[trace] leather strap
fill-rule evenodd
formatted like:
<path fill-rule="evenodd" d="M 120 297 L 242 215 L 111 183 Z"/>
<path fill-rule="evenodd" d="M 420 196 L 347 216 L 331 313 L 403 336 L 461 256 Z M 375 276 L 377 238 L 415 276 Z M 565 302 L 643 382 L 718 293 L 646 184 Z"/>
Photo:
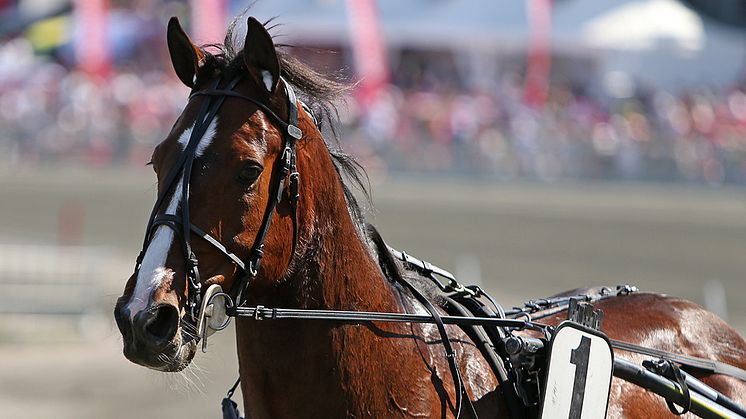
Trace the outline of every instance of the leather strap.
<path fill-rule="evenodd" d="M 439 332 L 455 389 L 455 417 L 460 418 L 464 395 L 471 411 L 471 417 L 477 418 L 476 411 L 467 393 L 461 377 L 454 351 L 452 346 L 443 321 L 438 311 L 429 300 L 426 296 L 400 274 L 396 272 L 392 279 L 408 288 L 412 294 L 425 308 L 429 313 Z M 389 249 L 378 231 L 371 225 L 367 223 L 366 227 L 375 245 L 381 250 L 387 250 Z M 394 256 L 389 252 L 378 252 L 383 257 L 391 258 Z"/>
<path fill-rule="evenodd" d="M 718 361 L 667 352 L 651 348 L 644 347 L 630 343 L 611 339 L 610 341 L 613 348 L 673 361 L 682 365 L 712 373 L 725 375 L 739 379 L 746 382 L 746 371 L 737 367 Z"/>
<path fill-rule="evenodd" d="M 439 332 L 455 387 L 456 398 L 455 405 L 455 417 L 459 419 L 463 401 L 465 397 L 469 406 L 473 417 L 477 417 L 475 409 L 467 393 L 456 362 L 456 357 L 444 324 L 439 313 L 429 300 L 415 287 L 408 281 L 400 276 L 397 280 L 407 287 L 415 297 L 428 311 L 432 317 Z"/>

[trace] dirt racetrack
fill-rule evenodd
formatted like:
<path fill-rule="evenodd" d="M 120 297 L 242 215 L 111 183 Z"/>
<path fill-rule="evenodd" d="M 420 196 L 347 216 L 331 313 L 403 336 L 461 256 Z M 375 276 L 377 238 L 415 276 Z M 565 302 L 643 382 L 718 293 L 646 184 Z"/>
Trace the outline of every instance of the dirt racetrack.
<path fill-rule="evenodd" d="M 401 177 L 376 183 L 373 188 L 375 210 L 370 217 L 391 245 L 457 273 L 464 282 L 480 281 L 505 306 L 579 286 L 631 283 L 643 289 L 680 296 L 704 303 L 707 286 L 712 301 L 725 300 L 729 321 L 743 333 L 746 329 L 746 189 L 712 189 L 675 185 L 497 183 L 485 181 Z M 149 371 L 127 362 L 121 355 L 120 338 L 110 318 L 111 308 L 131 270 L 155 193 L 153 176 L 148 172 L 127 170 L 87 171 L 59 169 L 0 171 L 0 243 L 53 244 L 58 242 L 60 208 L 78 208 L 85 214 L 80 239 L 85 246 L 104 246 L 106 258 L 100 266 L 102 272 L 89 296 L 99 309 L 95 317 L 71 322 L 42 316 L 4 315 L 0 324 L 0 418 L 144 418 L 167 417 L 195 418 L 218 417 L 220 399 L 236 375 L 235 351 L 229 330 L 212 340 L 209 354 L 198 354 L 197 367 L 182 375 L 168 375 Z"/>

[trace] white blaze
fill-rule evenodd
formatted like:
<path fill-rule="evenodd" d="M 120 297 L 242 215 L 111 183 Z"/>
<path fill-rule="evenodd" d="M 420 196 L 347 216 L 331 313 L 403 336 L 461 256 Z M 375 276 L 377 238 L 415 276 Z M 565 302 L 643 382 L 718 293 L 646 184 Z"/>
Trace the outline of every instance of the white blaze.
<path fill-rule="evenodd" d="M 159 225 L 156 229 L 146 250 L 136 282 L 135 288 L 127 307 L 132 318 L 149 305 L 150 297 L 154 290 L 158 288 L 167 276 L 169 271 L 165 266 L 166 259 L 173 242 L 174 230 L 167 226 Z M 200 157 L 211 143 L 215 137 L 218 116 L 215 116 L 209 125 L 204 135 L 200 140 L 195 150 L 195 158 Z M 175 215 L 182 198 L 183 187 L 182 180 L 179 180 L 167 207 L 165 214 Z M 183 131 L 177 142 L 184 148 L 189 141 L 193 128 L 193 126 Z"/>

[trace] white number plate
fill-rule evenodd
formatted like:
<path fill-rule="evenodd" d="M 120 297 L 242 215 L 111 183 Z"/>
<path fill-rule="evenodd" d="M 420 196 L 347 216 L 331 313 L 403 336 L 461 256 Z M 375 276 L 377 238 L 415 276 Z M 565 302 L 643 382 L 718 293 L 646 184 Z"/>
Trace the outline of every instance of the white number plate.
<path fill-rule="evenodd" d="M 600 332 L 566 321 L 559 326 L 551 341 L 546 384 L 542 400 L 541 419 L 592 419 L 605 418 L 607 409 L 613 366 L 613 353 L 608 338 Z"/>

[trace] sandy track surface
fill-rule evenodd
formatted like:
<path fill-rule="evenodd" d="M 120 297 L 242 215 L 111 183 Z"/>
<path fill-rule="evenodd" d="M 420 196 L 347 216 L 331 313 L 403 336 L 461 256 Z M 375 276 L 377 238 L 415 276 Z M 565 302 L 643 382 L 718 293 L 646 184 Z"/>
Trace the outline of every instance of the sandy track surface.
<path fill-rule="evenodd" d="M 704 302 L 704 283 L 715 281 L 724 287 L 730 322 L 743 332 L 746 328 L 746 256 L 746 191 L 741 189 L 706 189 L 667 185 L 649 186 L 614 184 L 500 184 L 495 182 L 394 178 L 373 186 L 375 209 L 369 216 L 390 244 L 457 273 L 464 282 L 479 281 L 506 305 L 580 286 L 633 283 L 646 290 L 653 290 Z M 106 267 L 92 294 L 101 314 L 94 332 L 79 334 L 67 323 L 41 318 L 4 317 L 0 324 L 0 418 L 93 418 L 218 417 L 220 398 L 235 378 L 236 365 L 234 345 L 229 330 L 211 342 L 211 352 L 196 359 L 201 371 L 183 377 L 156 373 L 128 363 L 121 355 L 120 340 L 108 314 L 132 268 L 155 192 L 153 176 L 147 172 L 117 171 L 84 172 L 66 169 L 0 172 L 0 242 L 48 244 L 58 242 L 60 207 L 79 207 L 85 212 L 81 244 L 106 248 Z M 27 339 L 28 331 L 37 332 L 32 342 Z"/>

